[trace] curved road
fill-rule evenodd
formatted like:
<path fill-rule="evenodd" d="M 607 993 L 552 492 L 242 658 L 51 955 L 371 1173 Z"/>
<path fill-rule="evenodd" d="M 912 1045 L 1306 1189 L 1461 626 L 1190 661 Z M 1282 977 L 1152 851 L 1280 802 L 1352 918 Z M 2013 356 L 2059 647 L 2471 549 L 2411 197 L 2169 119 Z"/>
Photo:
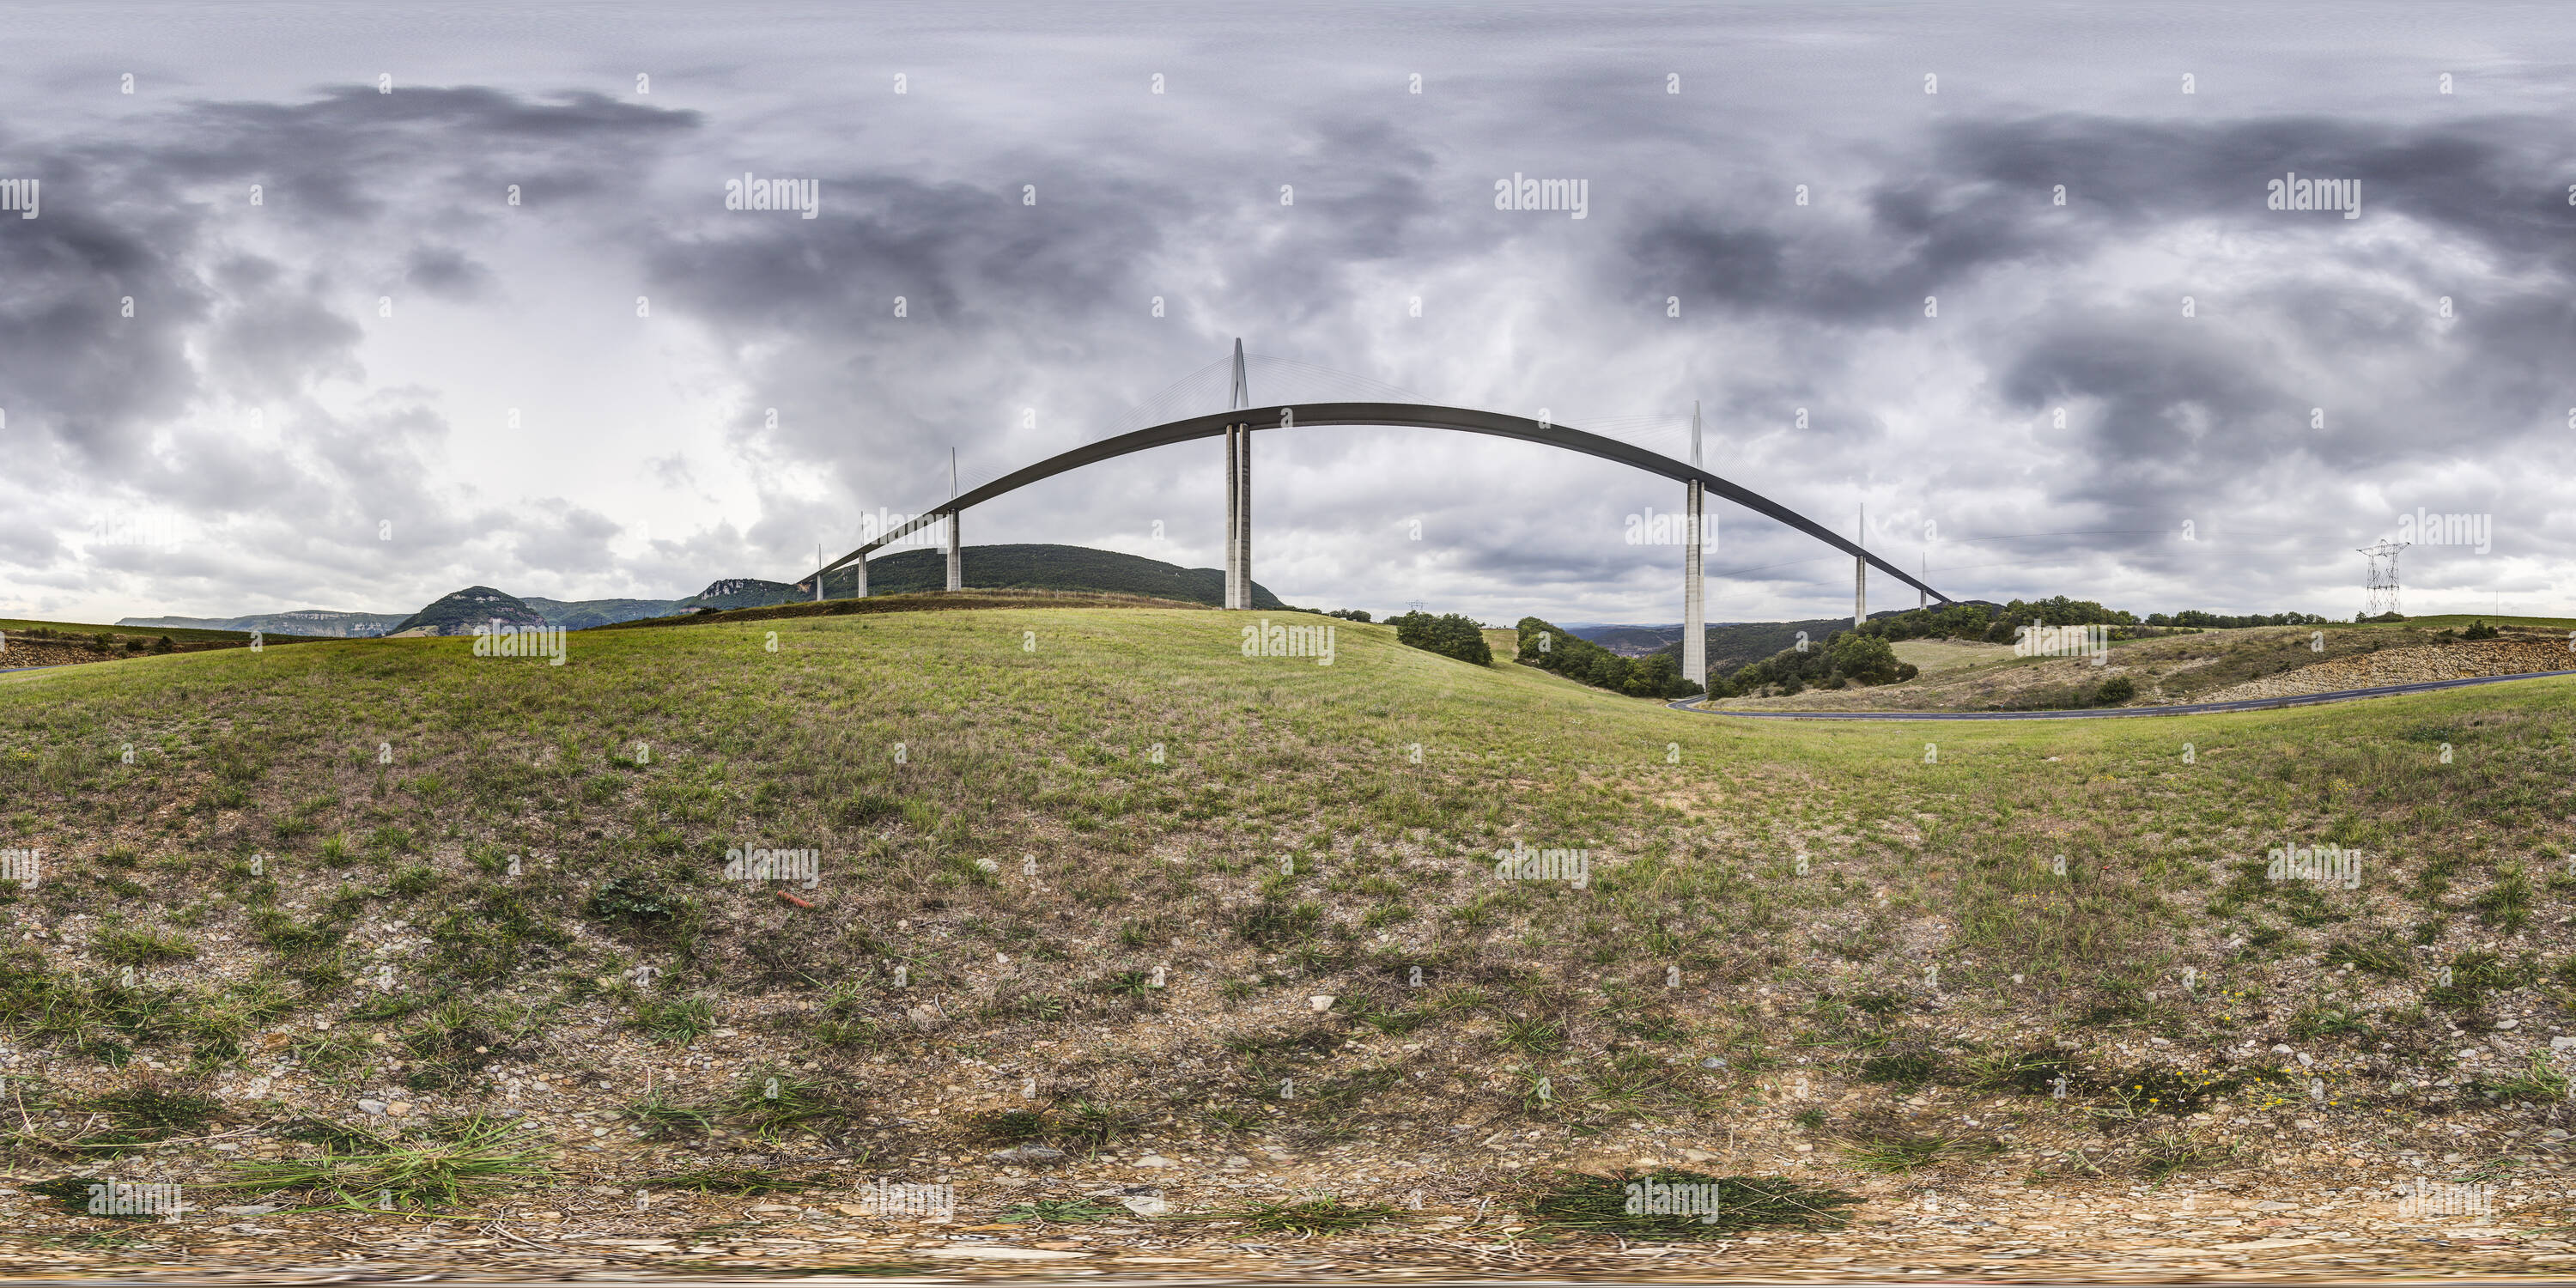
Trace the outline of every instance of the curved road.
<path fill-rule="evenodd" d="M 1685 699 L 1666 704 L 1673 709 L 1698 714 L 1747 718 L 1880 721 L 2036 720 L 2162 716 L 2261 710 L 2330 703 L 2535 678 L 2576 676 L 2576 669 L 2553 672 L 2451 679 L 2270 698 L 2151 707 L 2032 711 L 1970 712 L 1707 710 L 1690 705 L 1695 699 Z"/>

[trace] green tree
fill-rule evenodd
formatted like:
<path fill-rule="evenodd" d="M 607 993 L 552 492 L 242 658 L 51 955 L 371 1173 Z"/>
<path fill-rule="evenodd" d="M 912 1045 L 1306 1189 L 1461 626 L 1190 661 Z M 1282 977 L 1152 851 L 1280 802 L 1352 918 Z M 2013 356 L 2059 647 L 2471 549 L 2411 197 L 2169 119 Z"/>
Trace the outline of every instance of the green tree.
<path fill-rule="evenodd" d="M 1457 614 L 1432 615 L 1416 611 L 1390 618 L 1389 623 L 1396 626 L 1399 643 L 1481 666 L 1491 665 L 1491 651 L 1477 622 Z"/>

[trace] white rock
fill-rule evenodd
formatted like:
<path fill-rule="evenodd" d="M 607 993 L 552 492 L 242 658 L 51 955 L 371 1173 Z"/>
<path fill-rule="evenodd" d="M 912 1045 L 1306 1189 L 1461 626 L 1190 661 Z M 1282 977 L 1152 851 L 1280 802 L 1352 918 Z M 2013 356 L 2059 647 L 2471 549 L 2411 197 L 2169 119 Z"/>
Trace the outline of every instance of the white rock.
<path fill-rule="evenodd" d="M 989 1245 L 961 1245 L 924 1250 L 923 1255 L 967 1259 L 1037 1261 L 1046 1260 L 1082 1259 L 1093 1255 L 1089 1253 Z"/>
<path fill-rule="evenodd" d="M 1315 995 L 1308 998 L 1311 1009 L 1317 1012 L 1328 1012 L 1336 999 L 1331 995 Z"/>

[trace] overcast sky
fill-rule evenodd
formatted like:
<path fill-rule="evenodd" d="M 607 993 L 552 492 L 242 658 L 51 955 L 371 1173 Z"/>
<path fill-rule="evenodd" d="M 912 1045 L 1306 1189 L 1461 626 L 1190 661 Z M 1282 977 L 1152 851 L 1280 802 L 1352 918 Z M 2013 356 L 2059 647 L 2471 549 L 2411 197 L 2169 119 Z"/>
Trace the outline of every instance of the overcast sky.
<path fill-rule="evenodd" d="M 975 5 L 8 5 L 0 21 L 0 180 L 39 180 L 36 218 L 0 209 L 0 614 L 84 620 L 325 608 L 404 612 L 469 583 L 558 598 L 679 597 L 722 575 L 792 579 L 859 541 L 861 513 L 916 511 L 947 496 L 950 450 L 967 485 L 1124 428 L 1159 394 L 1171 415 L 1218 410 L 1233 339 L 1255 354 L 1253 401 L 1318 400 L 1382 381 L 1432 401 L 1537 415 L 1679 453 L 1697 400 L 1711 470 L 1848 532 L 1865 504 L 1870 542 L 1959 599 L 2070 594 L 2137 610 L 2355 612 L 2366 544 L 2415 534 L 2403 561 L 2408 611 L 2566 612 L 2576 527 L 2576 25 L 2555 5 Z M 1626 544 L 1627 517 L 1680 508 L 1680 486 L 1589 457 L 1441 431 L 1311 427 L 1256 435 L 1254 575 L 1291 603 L 1607 621 L 1677 620 L 1680 549 Z M 1222 446 L 1214 439 L 1085 468 L 967 513 L 966 542 L 1064 542 L 1218 566 Z M 1763 519 L 1723 506 L 1711 617 L 1773 620 L 1849 610 L 1849 560 Z M 2268 209 L 2267 183 L 2290 174 L 2357 185 L 2360 213 Z M 1582 180 L 1584 214 L 1495 209 L 1496 179 Z M 727 179 L 813 182 L 815 213 L 726 209 Z M 2487 517 L 2486 553 L 2399 529 L 2418 510 Z M 1873 608 L 1915 601 L 1879 577 Z"/>

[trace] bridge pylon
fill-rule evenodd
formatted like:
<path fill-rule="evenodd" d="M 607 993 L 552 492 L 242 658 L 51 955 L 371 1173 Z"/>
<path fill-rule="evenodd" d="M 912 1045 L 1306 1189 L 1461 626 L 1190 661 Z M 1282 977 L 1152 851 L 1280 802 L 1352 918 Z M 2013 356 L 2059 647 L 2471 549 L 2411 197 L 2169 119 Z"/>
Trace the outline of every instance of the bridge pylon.
<path fill-rule="evenodd" d="M 1251 425 L 1246 422 L 1226 427 L 1227 508 L 1224 607 L 1228 609 L 1252 609 L 1250 519 Z M 1248 385 L 1244 352 L 1239 337 L 1234 345 L 1231 400 L 1233 410 L 1248 409 Z"/>
<path fill-rule="evenodd" d="M 1686 483 L 1686 512 L 1684 612 L 1682 655 L 1684 678 L 1705 688 L 1707 681 L 1703 534 L 1705 503 L 1705 484 L 1696 478 Z M 1701 465 L 1701 420 L 1699 403 L 1695 400 L 1691 426 L 1690 463 L 1695 468 Z"/>
<path fill-rule="evenodd" d="M 945 588 L 950 592 L 962 591 L 962 550 L 959 527 L 962 508 L 953 508 L 946 515 Z M 953 507 L 956 497 L 956 454 L 952 447 L 951 490 L 951 502 Z"/>

